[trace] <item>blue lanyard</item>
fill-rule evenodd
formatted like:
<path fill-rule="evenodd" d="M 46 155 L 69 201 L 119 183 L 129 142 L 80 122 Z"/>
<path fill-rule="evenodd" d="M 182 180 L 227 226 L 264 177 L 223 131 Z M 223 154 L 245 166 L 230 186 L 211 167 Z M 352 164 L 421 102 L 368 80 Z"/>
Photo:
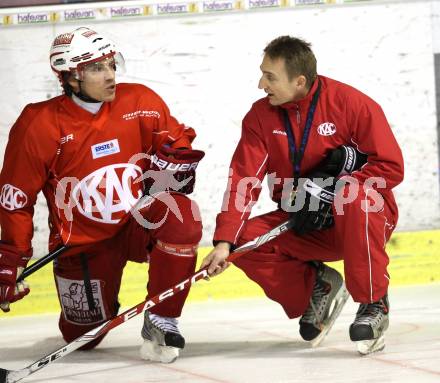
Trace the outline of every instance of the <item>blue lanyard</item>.
<path fill-rule="evenodd" d="M 294 188 L 296 188 L 298 180 L 300 176 L 300 167 L 308 140 L 312 124 L 320 93 L 321 87 L 321 83 L 318 78 L 318 87 L 312 99 L 308 112 L 305 126 L 303 135 L 300 146 L 299 151 L 296 150 L 295 139 L 293 132 L 292 126 L 289 117 L 287 109 L 282 109 L 284 116 L 284 125 L 288 140 L 290 155 L 293 166 L 294 172 Z"/>

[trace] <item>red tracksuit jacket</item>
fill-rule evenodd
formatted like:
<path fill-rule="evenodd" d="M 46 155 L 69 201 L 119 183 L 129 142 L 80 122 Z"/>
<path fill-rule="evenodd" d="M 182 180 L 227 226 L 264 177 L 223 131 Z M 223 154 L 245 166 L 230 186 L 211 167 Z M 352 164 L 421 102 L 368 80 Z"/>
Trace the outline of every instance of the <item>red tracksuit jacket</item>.
<path fill-rule="evenodd" d="M 301 165 L 301 176 L 304 176 L 315 168 L 326 155 L 328 151 L 344 144 L 357 147 L 361 152 L 368 154 L 368 164 L 352 174 L 362 184 L 368 177 L 384 177 L 387 187 L 378 189 L 389 206 L 397 223 L 398 210 L 391 189 L 403 181 L 403 158 L 399 147 L 381 108 L 375 101 L 353 87 L 323 76 L 319 76 L 321 83 L 321 92 L 315 113 L 307 145 Z M 248 218 L 252 207 L 257 201 L 261 188 L 256 180 L 261 182 L 267 173 L 278 178 L 273 187 L 272 200 L 279 203 L 285 178 L 293 178 L 293 167 L 290 161 L 287 137 L 280 108 L 270 104 L 267 98 L 263 98 L 254 103 L 243 120 L 241 138 L 233 155 L 230 167 L 232 171 L 225 194 L 221 213 L 217 217 L 214 241 L 226 241 L 236 244 L 244 223 Z M 311 99 L 317 88 L 317 79 L 307 97 L 299 101 L 287 103 L 281 106 L 288 110 L 297 148 L 301 140 Z M 246 188 L 241 187 L 245 182 L 244 177 L 255 177 L 255 182 L 249 182 Z"/>

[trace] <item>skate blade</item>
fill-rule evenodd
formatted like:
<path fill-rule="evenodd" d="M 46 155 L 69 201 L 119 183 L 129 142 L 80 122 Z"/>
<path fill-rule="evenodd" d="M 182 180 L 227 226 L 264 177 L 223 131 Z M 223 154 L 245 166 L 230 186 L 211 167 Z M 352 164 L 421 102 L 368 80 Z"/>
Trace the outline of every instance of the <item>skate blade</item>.
<path fill-rule="evenodd" d="M 358 352 L 362 355 L 368 355 L 377 352 L 382 351 L 385 347 L 385 338 L 383 334 L 376 339 L 360 341 L 355 341 L 357 348 Z"/>
<path fill-rule="evenodd" d="M 164 363 L 172 363 L 176 360 L 179 355 L 179 349 L 174 347 L 158 345 L 155 341 L 144 340 L 140 350 L 140 354 L 141 358 L 148 361 Z"/>
<path fill-rule="evenodd" d="M 341 312 L 350 295 L 349 294 L 345 286 L 344 282 L 336 295 L 334 299 L 333 305 L 333 309 L 331 313 L 327 319 L 323 324 L 323 328 L 320 334 L 310 342 L 311 347 L 314 348 L 319 346 L 325 338 L 328 333 L 331 329 L 334 323 Z"/>

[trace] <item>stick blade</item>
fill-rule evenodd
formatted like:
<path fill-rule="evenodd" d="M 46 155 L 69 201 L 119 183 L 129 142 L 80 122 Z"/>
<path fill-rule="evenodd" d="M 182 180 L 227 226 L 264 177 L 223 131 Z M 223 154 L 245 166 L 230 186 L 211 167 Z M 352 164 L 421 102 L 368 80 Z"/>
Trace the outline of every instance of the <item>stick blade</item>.
<path fill-rule="evenodd" d="M 8 383 L 7 376 L 8 378 L 9 370 L 4 369 L 0 368 L 0 383 Z"/>

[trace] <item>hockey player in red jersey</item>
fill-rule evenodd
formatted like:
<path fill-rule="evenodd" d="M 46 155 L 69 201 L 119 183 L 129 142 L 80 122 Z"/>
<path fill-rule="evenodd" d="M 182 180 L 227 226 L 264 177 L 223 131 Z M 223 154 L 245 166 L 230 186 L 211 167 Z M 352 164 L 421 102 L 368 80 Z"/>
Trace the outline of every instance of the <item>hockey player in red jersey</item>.
<path fill-rule="evenodd" d="M 202 226 L 197 204 L 186 196 L 193 191 L 196 168 L 204 153 L 190 148 L 196 133 L 172 117 L 167 106 L 159 96 L 146 86 L 126 83 L 116 84 L 115 73 L 124 68 L 124 60 L 112 41 L 87 27 L 55 37 L 50 52 L 50 64 L 63 86 L 64 94 L 46 101 L 27 105 L 10 131 L 0 179 L 0 222 L 1 226 L 0 261 L 0 308 L 9 312 L 9 304 L 24 297 L 30 290 L 26 283 L 15 284 L 16 279 L 32 256 L 33 215 L 37 194 L 42 191 L 48 203 L 50 232 L 49 247 L 52 251 L 63 244 L 70 248 L 54 262 L 54 273 L 61 309 L 59 327 L 65 340 L 69 342 L 117 314 L 119 307 L 118 296 L 123 268 L 128 260 L 149 263 L 148 296 L 153 296 L 191 275 L 195 271 L 197 247 L 201 238 Z M 186 342 L 179 331 L 177 322 L 188 294 L 188 289 L 146 312 L 142 335 L 145 340 L 140 353 L 144 359 L 172 363 Z M 100 339 L 85 346 L 93 349 Z"/>
<path fill-rule="evenodd" d="M 229 182 L 221 212 L 218 216 L 214 239 L 215 248 L 204 260 L 202 266 L 209 266 L 208 271 L 212 276 L 220 273 L 230 264 L 226 261 L 231 249 L 256 237 L 290 217 L 294 229 L 234 261 L 249 277 L 261 286 L 268 297 L 281 304 L 289 318 L 300 317 L 300 335 L 315 346 L 320 343 L 339 313 L 347 297 L 342 277 L 338 272 L 322 262 L 344 260 L 345 283 L 350 294 L 360 306 L 349 332 L 351 339 L 357 343 L 359 352 L 366 354 L 384 348 L 384 332 L 388 326 L 388 257 L 384 247 L 397 222 L 398 211 L 391 189 L 403 180 L 403 161 L 400 149 L 380 106 L 365 94 L 347 85 L 317 74 L 315 57 L 308 43 L 294 37 L 282 36 L 271 42 L 264 50 L 259 87 L 267 93 L 266 97 L 255 102 L 243 120 L 242 135 L 232 159 Z M 267 174 L 272 199 L 278 204 L 278 210 L 249 219 L 252 206 L 256 203 L 261 189 L 260 183 Z"/>

